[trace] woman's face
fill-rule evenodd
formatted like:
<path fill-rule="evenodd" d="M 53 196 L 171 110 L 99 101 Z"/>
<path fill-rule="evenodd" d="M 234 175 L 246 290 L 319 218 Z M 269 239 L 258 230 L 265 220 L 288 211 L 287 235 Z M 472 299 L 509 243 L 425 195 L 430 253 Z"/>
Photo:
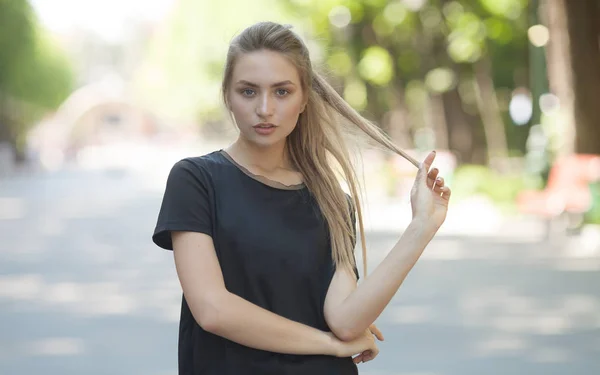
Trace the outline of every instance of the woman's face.
<path fill-rule="evenodd" d="M 240 132 L 240 136 L 245 140 L 262 147 L 266 147 L 285 142 L 286 137 L 293 131 L 296 126 L 299 115 L 304 109 L 305 101 L 298 70 L 286 57 L 279 53 L 265 50 L 247 53 L 240 56 L 234 66 L 231 82 L 228 92 L 230 107 Z"/>

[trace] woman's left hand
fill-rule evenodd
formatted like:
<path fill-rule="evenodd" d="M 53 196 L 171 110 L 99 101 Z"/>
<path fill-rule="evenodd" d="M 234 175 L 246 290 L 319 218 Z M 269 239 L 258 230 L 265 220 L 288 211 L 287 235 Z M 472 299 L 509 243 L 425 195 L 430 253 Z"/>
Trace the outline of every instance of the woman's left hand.
<path fill-rule="evenodd" d="M 366 351 L 362 353 L 353 358 L 354 363 L 358 364 L 359 363 L 364 362 L 362 363 L 367 362 L 374 359 L 378 354 L 380 352 L 374 353 L 371 351 Z M 370 333 L 374 335 L 379 341 L 384 341 L 384 339 L 383 335 L 379 329 L 374 325 L 376 324 L 372 324 L 368 329 Z"/>
<path fill-rule="evenodd" d="M 379 329 L 374 325 L 376 324 L 372 324 L 369 328 L 370 332 L 380 341 L 384 341 L 384 339 L 383 335 Z"/>
<path fill-rule="evenodd" d="M 413 218 L 437 231 L 445 220 L 448 208 L 451 191 L 449 187 L 445 185 L 444 180 L 441 176 L 438 176 L 439 172 L 438 168 L 430 168 L 435 158 L 435 152 L 431 152 L 421 164 L 413 185 L 411 192 L 411 202 Z"/>

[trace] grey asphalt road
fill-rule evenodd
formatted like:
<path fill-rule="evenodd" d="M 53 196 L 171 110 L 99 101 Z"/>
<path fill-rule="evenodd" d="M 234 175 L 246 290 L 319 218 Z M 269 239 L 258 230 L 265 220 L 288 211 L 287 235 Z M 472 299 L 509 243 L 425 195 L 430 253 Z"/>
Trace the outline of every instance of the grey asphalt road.
<path fill-rule="evenodd" d="M 171 254 L 155 247 L 150 240 L 161 195 L 159 182 L 123 171 L 96 171 L 67 170 L 59 172 L 16 176 L 0 180 L 0 375 L 122 375 L 176 375 L 177 322 L 181 297 Z M 575 257 L 544 244 L 501 233 L 493 238 L 444 235 L 435 239 L 377 323 L 387 339 L 380 344 L 381 353 L 375 361 L 359 366 L 363 375 L 415 375 L 600 374 L 600 261 L 597 256 Z M 367 235 L 372 267 L 381 261 L 401 233 L 372 231 Z"/>

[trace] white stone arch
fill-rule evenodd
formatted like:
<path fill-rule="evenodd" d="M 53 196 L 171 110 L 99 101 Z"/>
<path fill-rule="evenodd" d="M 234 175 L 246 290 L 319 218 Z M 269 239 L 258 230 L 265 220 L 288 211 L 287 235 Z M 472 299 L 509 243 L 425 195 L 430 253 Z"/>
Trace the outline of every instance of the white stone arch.
<path fill-rule="evenodd" d="M 52 143 L 56 147 L 66 150 L 81 147 L 88 143 L 93 141 L 90 137 L 96 136 L 104 116 L 118 116 L 122 122 L 122 128 L 117 130 L 124 136 L 130 137 L 156 131 L 158 126 L 153 115 L 132 102 L 124 93 L 122 86 L 118 80 L 106 80 L 83 86 L 73 92 L 60 106 L 51 117 L 42 122 L 33 132 L 33 136 L 38 139 L 38 143 Z"/>

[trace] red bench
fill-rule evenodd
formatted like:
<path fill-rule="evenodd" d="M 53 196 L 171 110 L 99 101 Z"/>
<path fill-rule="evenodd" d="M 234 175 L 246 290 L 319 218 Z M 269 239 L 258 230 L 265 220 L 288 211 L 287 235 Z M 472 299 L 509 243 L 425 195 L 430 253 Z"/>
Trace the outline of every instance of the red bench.
<path fill-rule="evenodd" d="M 520 213 L 540 216 L 549 220 L 553 220 L 565 214 L 569 216 L 575 215 L 580 217 L 592 207 L 592 195 L 588 186 L 593 182 L 600 180 L 600 155 L 584 154 L 571 154 L 557 158 L 550 171 L 547 186 L 542 191 L 524 191 L 518 195 L 516 204 Z"/>

